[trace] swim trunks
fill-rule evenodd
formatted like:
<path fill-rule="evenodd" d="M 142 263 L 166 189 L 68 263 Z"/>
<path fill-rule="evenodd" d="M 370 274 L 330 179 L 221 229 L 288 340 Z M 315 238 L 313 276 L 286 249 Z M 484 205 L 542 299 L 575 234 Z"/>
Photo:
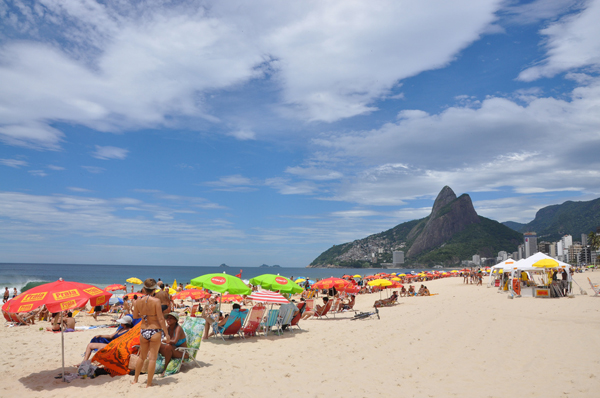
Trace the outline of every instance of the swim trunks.
<path fill-rule="evenodd" d="M 168 305 L 161 305 L 161 310 L 164 311 L 168 308 Z"/>

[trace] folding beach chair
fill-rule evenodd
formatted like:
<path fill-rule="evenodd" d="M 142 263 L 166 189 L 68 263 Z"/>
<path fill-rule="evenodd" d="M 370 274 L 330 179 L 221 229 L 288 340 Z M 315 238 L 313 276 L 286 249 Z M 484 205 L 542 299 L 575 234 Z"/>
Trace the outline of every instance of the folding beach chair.
<path fill-rule="evenodd" d="M 213 323 L 215 338 L 218 334 L 225 341 L 224 336 L 233 336 L 237 334 L 242 338 L 244 338 L 241 329 L 245 319 L 248 314 L 248 309 L 242 309 L 238 310 L 232 310 L 226 322 L 222 327 L 218 327 L 218 322 Z"/>
<path fill-rule="evenodd" d="M 184 362 L 194 362 L 196 365 L 201 366 L 196 359 L 197 353 L 200 347 L 205 326 L 205 319 L 197 317 L 187 317 L 181 326 L 186 335 L 187 347 L 177 347 L 176 350 L 184 353 L 185 359 L 179 358 L 173 358 L 170 362 L 165 372 L 165 375 L 171 375 L 179 372 L 181 367 Z M 164 357 L 159 354 L 156 364 L 156 373 L 160 373 L 164 367 Z"/>
<path fill-rule="evenodd" d="M 329 300 L 325 306 L 325 307 L 320 310 L 322 311 L 319 311 L 315 309 L 314 311 L 315 317 L 319 318 L 320 319 L 324 317 L 327 317 L 327 314 L 330 310 L 332 308 L 333 300 Z"/>
<path fill-rule="evenodd" d="M 283 334 L 284 326 L 289 326 L 291 322 L 295 312 L 296 312 L 297 308 L 293 303 L 288 303 L 290 304 L 285 304 L 280 307 L 280 310 L 277 324 L 276 325 L 277 329 Z"/>
<path fill-rule="evenodd" d="M 600 285 L 595 284 L 591 281 L 589 277 L 587 278 L 589 282 L 591 287 L 595 294 L 591 297 L 599 297 L 600 295 Z"/>
<path fill-rule="evenodd" d="M 279 316 L 279 309 L 271 309 L 267 312 L 267 316 L 266 318 L 261 324 L 261 330 L 265 331 L 265 336 L 268 335 L 269 330 L 277 325 L 278 320 Z"/>
<path fill-rule="evenodd" d="M 304 302 L 306 302 L 305 311 L 312 311 L 314 307 L 314 299 L 308 299 Z"/>
<path fill-rule="evenodd" d="M 299 312 L 295 315 L 290 323 L 290 330 L 294 331 L 293 330 L 293 326 L 299 327 L 297 328 L 301 330 L 299 326 L 299 322 L 307 307 L 305 302 L 300 303 L 302 304 L 299 308 Z"/>
<path fill-rule="evenodd" d="M 265 305 L 260 304 L 256 304 L 251 310 L 247 317 L 247 321 L 242 330 L 243 336 L 255 336 L 258 329 L 264 316 L 266 309 Z"/>

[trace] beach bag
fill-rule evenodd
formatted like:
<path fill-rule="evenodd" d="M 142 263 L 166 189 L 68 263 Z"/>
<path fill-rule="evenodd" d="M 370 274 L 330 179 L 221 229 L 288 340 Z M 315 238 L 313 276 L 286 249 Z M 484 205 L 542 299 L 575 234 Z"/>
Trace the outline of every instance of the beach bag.
<path fill-rule="evenodd" d="M 94 375 L 97 367 L 91 364 L 91 361 L 87 360 L 81 363 L 78 368 L 77 374 L 80 376 L 90 377 Z"/>
<path fill-rule="evenodd" d="M 142 360 L 141 359 L 138 354 L 131 354 L 129 358 L 129 362 L 128 366 L 129 370 L 133 370 L 135 371 L 137 363 Z M 142 367 L 141 373 L 147 373 L 148 368 L 149 360 L 147 357 Z"/>

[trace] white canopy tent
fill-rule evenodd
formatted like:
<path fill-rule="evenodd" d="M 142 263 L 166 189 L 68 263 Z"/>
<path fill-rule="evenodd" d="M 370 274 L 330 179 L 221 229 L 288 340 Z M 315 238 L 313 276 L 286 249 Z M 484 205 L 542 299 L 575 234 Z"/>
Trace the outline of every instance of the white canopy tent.
<path fill-rule="evenodd" d="M 520 277 L 515 275 L 517 271 L 519 276 L 522 271 L 529 272 L 535 271 L 544 273 L 546 269 L 565 269 L 568 274 L 568 282 L 571 282 L 572 278 L 571 273 L 571 266 L 568 264 L 557 260 L 540 252 L 539 252 L 527 258 L 517 261 L 510 259 L 496 265 L 491 268 L 490 276 L 488 286 L 492 285 L 494 279 L 497 279 L 500 274 L 510 273 L 511 279 Z M 553 264 L 550 266 L 543 267 L 535 266 L 533 265 L 542 260 L 552 260 Z M 512 289 L 512 284 L 509 284 L 511 291 Z"/>

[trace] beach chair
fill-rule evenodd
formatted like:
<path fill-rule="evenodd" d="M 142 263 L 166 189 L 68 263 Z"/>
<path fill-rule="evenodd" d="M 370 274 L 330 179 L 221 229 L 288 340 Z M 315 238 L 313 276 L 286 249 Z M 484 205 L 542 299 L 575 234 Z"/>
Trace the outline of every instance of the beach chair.
<path fill-rule="evenodd" d="M 247 317 L 247 321 L 242 330 L 243 336 L 255 336 L 258 329 L 264 316 L 266 309 L 265 305 L 260 304 L 256 304 L 251 310 Z"/>
<path fill-rule="evenodd" d="M 279 314 L 279 309 L 272 309 L 267 312 L 267 314 L 266 319 L 262 322 L 261 323 L 261 330 L 265 332 L 265 336 L 268 335 L 269 330 L 277 325 Z"/>
<path fill-rule="evenodd" d="M 291 304 L 285 304 L 280 307 L 279 317 L 277 322 L 276 327 L 279 332 L 283 333 L 284 326 L 288 325 L 289 326 L 294 316 L 295 310 L 298 308 L 294 304 L 290 303 Z"/>
<path fill-rule="evenodd" d="M 328 318 L 327 314 L 330 310 L 332 308 L 333 300 L 329 300 L 325 306 L 325 307 L 322 308 L 321 311 L 315 310 L 314 313 L 316 318 L 323 319 L 321 318 L 326 317 Z"/>
<path fill-rule="evenodd" d="M 305 311 L 312 311 L 314 307 L 314 299 L 308 299 L 304 302 L 306 302 Z"/>
<path fill-rule="evenodd" d="M 300 311 L 295 315 L 290 323 L 290 330 L 294 331 L 293 330 L 293 326 L 299 327 L 297 328 L 301 330 L 299 326 L 299 322 L 307 307 L 305 301 L 299 308 Z"/>
<path fill-rule="evenodd" d="M 587 278 L 589 282 L 591 287 L 595 294 L 591 297 L 600 297 L 600 285 L 595 284 L 591 281 L 589 277 Z"/>
<path fill-rule="evenodd" d="M 178 347 L 175 349 L 188 355 L 185 359 L 179 358 L 172 358 L 165 372 L 165 375 L 171 375 L 179 372 L 181 367 L 184 362 L 192 362 L 200 367 L 200 365 L 196 359 L 197 353 L 200 347 L 205 326 L 205 319 L 197 317 L 187 317 L 181 326 L 185 333 L 187 342 L 187 347 Z M 159 354 L 156 364 L 156 374 L 161 373 L 164 367 L 164 357 Z"/>
<path fill-rule="evenodd" d="M 248 314 L 248 309 L 242 309 L 238 310 L 232 310 L 226 322 L 222 327 L 218 327 L 218 323 L 216 321 L 213 325 L 215 337 L 218 335 L 225 341 L 224 336 L 233 336 L 237 334 L 242 338 L 244 338 L 241 329 L 245 319 Z"/>

